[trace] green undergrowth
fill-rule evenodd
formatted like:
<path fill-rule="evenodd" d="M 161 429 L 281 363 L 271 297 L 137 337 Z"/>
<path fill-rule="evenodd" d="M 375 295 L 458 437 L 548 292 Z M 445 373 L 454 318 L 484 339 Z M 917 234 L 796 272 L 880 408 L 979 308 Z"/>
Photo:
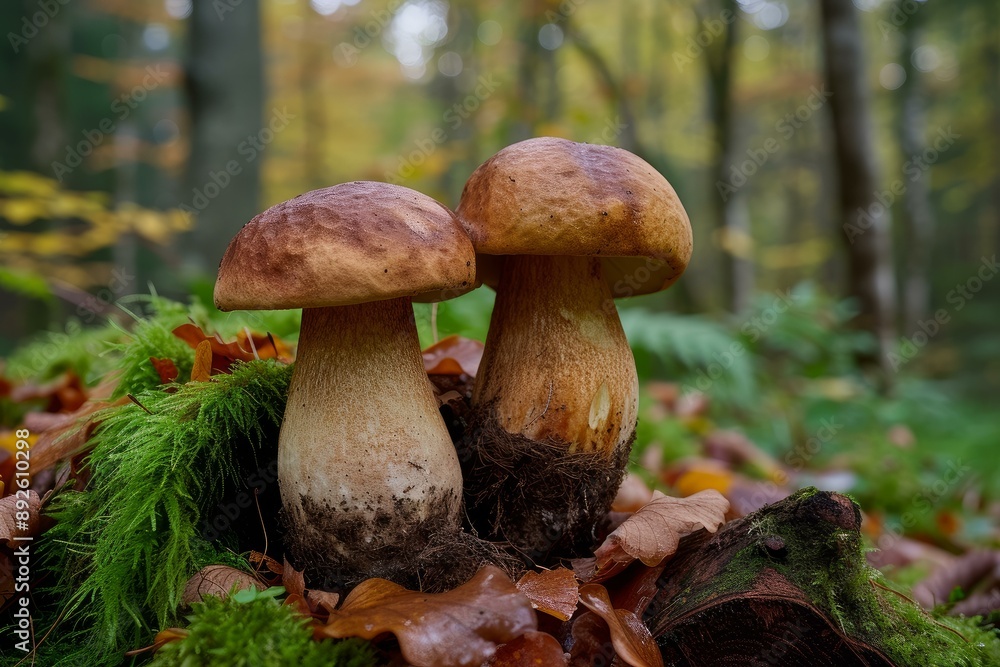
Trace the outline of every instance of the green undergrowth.
<path fill-rule="evenodd" d="M 954 666 L 971 667 L 1000 665 L 1000 642 L 994 629 L 981 626 L 976 619 L 959 618 L 929 613 L 919 608 L 901 593 L 892 590 L 882 574 L 867 565 L 860 533 L 854 530 L 843 529 L 805 512 L 794 517 L 765 510 L 746 518 L 751 522 L 751 535 L 761 539 L 772 536 L 780 537 L 787 547 L 781 558 L 771 556 L 756 542 L 738 552 L 720 578 L 714 592 L 748 590 L 757 574 L 766 567 L 773 568 L 790 580 L 846 634 L 881 650 L 898 665 L 912 667 Z M 791 497 L 798 507 L 805 507 L 804 503 L 818 492 L 813 488 L 803 490 Z"/>
<path fill-rule="evenodd" d="M 314 641 L 306 619 L 295 614 L 291 607 L 282 605 L 275 599 L 284 589 L 272 588 L 265 591 L 246 590 L 235 593 L 224 601 L 213 596 L 194 604 L 186 626 L 187 636 L 180 640 L 166 645 L 158 651 L 149 667 L 214 667 L 224 664 L 230 667 L 365 667 L 377 664 L 371 644 L 358 640 L 335 641 L 331 640 Z"/>
<path fill-rule="evenodd" d="M 93 438 L 94 448 L 86 462 L 93 475 L 86 491 L 63 491 L 56 496 L 48 512 L 57 523 L 46 536 L 48 566 L 61 575 L 56 588 L 66 601 L 64 625 L 88 630 L 85 636 L 97 664 L 116 664 L 105 658 L 149 642 L 155 629 L 174 623 L 184 583 L 206 561 L 216 561 L 201 535 L 201 517 L 232 489 L 246 486 L 247 476 L 263 467 L 257 456 L 266 445 L 272 456 L 292 368 L 268 360 L 236 364 L 231 375 L 216 375 L 212 381 L 176 385 L 174 394 L 155 388 L 134 393 L 141 406 L 130 403 L 105 412 Z"/>

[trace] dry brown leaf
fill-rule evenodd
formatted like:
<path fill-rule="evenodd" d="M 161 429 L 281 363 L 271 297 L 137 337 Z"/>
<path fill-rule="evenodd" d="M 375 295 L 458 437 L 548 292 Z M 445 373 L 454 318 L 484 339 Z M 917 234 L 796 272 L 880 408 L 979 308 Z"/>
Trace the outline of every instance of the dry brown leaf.
<path fill-rule="evenodd" d="M 947 602 L 953 590 L 957 587 L 969 592 L 982 581 L 1000 575 L 1000 551 L 988 550 L 975 550 L 957 558 L 949 564 L 938 568 L 922 581 L 916 584 L 912 590 L 913 596 L 924 608 L 932 608 L 936 605 Z"/>
<path fill-rule="evenodd" d="M 0 541 L 11 547 L 16 547 L 20 541 L 15 538 L 35 536 L 39 529 L 41 499 L 33 490 L 10 490 L 12 494 L 0 499 Z"/>
<path fill-rule="evenodd" d="M 566 655 L 558 641 L 551 634 L 535 631 L 528 631 L 521 636 L 500 646 L 488 663 L 489 667 L 561 667 L 567 664 Z"/>
<path fill-rule="evenodd" d="M 718 491 L 706 490 L 685 498 L 673 498 L 656 491 L 651 501 L 641 508 L 612 532 L 595 552 L 596 564 L 595 582 L 603 581 L 626 568 L 635 559 L 652 568 L 677 550 L 680 538 L 702 528 L 714 533 L 725 521 L 725 515 L 729 508 L 729 503 Z"/>
<path fill-rule="evenodd" d="M 573 571 L 565 568 L 558 568 L 540 572 L 528 571 L 516 583 L 517 588 L 527 597 L 535 609 L 563 621 L 569 620 L 577 608 L 579 598 L 578 593 L 578 583 Z"/>
<path fill-rule="evenodd" d="M 98 423 L 94 416 L 104 409 L 124 405 L 130 401 L 126 396 L 115 401 L 95 400 L 110 397 L 117 385 L 117 377 L 99 385 L 91 393 L 91 399 L 74 412 L 65 416 L 61 422 L 40 433 L 37 440 L 31 449 L 32 472 L 36 474 L 54 465 L 79 453 L 85 449 Z"/>
<path fill-rule="evenodd" d="M 189 605 L 212 595 L 224 599 L 233 591 L 234 587 L 238 590 L 248 589 L 252 586 L 263 588 L 262 583 L 253 575 L 231 567 L 222 565 L 210 565 L 203 568 L 189 579 L 183 592 L 182 604 Z"/>
<path fill-rule="evenodd" d="M 39 400 L 45 401 L 45 412 L 72 412 L 80 408 L 87 399 L 88 393 L 82 381 L 74 371 L 68 371 L 51 382 L 41 385 L 25 384 L 12 387 L 9 398 L 16 403 Z"/>
<path fill-rule="evenodd" d="M 636 512 L 653 498 L 653 490 L 638 476 L 630 473 L 626 476 L 618 490 L 610 510 L 617 512 Z"/>
<path fill-rule="evenodd" d="M 286 558 L 283 563 L 281 575 L 282 581 L 282 585 L 289 594 L 296 594 L 305 596 L 306 592 L 304 574 L 302 571 L 298 571 L 290 564 Z"/>
<path fill-rule="evenodd" d="M 315 613 L 320 610 L 328 614 L 333 613 L 340 598 L 339 594 L 321 590 L 309 589 L 307 592 L 307 601 L 311 610 Z"/>
<path fill-rule="evenodd" d="M 529 601 L 499 568 L 486 565 L 471 580 L 451 591 L 439 594 L 430 594 L 411 591 L 384 579 L 370 579 L 361 583 L 348 595 L 340 609 L 331 613 L 329 623 L 317 631 L 318 635 L 336 638 L 357 637 L 371 639 L 383 633 L 393 633 L 398 640 L 403 657 L 415 667 L 471 667 L 480 665 L 495 653 L 497 645 L 512 640 L 527 631 L 537 629 L 537 619 Z"/>
<path fill-rule="evenodd" d="M 216 372 L 228 373 L 232 364 L 236 361 L 248 361 L 258 358 L 262 359 L 275 358 L 285 363 L 290 363 L 293 358 L 289 347 L 271 334 L 258 334 L 242 332 L 238 334 L 236 342 L 224 343 L 219 336 L 209 336 L 199 327 L 190 323 L 175 328 L 172 333 L 186 343 L 193 349 L 197 350 L 198 346 L 207 341 L 211 348 L 211 356 L 210 369 Z"/>
<path fill-rule="evenodd" d="M 475 377 L 483 354 L 484 345 L 480 341 L 453 335 L 445 338 L 432 345 L 422 352 L 425 370 L 429 375 L 458 375 L 465 374 Z"/>
<path fill-rule="evenodd" d="M 619 658 L 633 667 L 664 667 L 659 649 L 648 628 L 631 611 L 614 609 L 607 591 L 604 587 L 598 584 L 586 584 L 580 587 L 580 601 L 591 611 L 599 616 L 609 627 L 612 644 Z"/>
<path fill-rule="evenodd" d="M 195 350 L 195 355 L 194 362 L 191 373 L 191 381 L 193 382 L 210 380 L 212 368 L 212 345 L 207 339 L 198 344 Z"/>
<path fill-rule="evenodd" d="M 179 375 L 179 371 L 173 361 L 168 358 L 164 358 L 150 357 L 150 362 L 159 375 L 162 384 L 167 384 L 176 380 Z"/>
<path fill-rule="evenodd" d="M 124 656 L 135 656 L 150 652 L 155 652 L 165 645 L 183 639 L 189 635 L 189 631 L 181 628 L 166 628 L 158 633 L 155 637 L 152 645 L 139 649 L 126 652 Z"/>

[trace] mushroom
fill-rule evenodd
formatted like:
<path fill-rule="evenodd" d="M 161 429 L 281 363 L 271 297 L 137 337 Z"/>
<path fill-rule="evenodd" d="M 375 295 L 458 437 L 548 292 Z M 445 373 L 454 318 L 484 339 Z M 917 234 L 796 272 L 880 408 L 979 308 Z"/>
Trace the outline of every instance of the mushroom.
<path fill-rule="evenodd" d="M 613 298 L 657 292 L 671 285 L 686 268 L 693 248 L 689 219 L 671 185 L 650 165 L 632 153 L 613 147 L 582 144 L 555 138 L 535 138 L 506 147 L 479 167 L 466 182 L 457 213 L 480 255 L 480 272 L 496 267 L 498 280 L 483 279 L 496 286 L 497 298 L 473 395 L 474 419 L 463 462 L 467 504 L 474 523 L 497 538 L 506 539 L 533 559 L 562 551 L 583 551 L 591 545 L 593 525 L 605 515 L 620 482 L 636 430 L 638 385 L 635 363 L 615 308 Z"/>
<path fill-rule="evenodd" d="M 408 188 L 377 182 L 352 182 L 310 192 L 268 209 L 246 224 L 231 242 L 221 262 L 214 301 L 221 310 L 304 308 L 298 350 L 279 438 L 278 475 L 286 528 L 286 542 L 296 563 L 329 582 L 343 583 L 359 577 L 379 576 L 399 581 L 413 575 L 413 561 L 434 533 L 459 529 L 462 482 L 459 462 L 422 364 L 410 297 L 424 295 L 453 297 L 474 287 L 475 259 L 473 247 L 453 213 L 439 202 Z"/>

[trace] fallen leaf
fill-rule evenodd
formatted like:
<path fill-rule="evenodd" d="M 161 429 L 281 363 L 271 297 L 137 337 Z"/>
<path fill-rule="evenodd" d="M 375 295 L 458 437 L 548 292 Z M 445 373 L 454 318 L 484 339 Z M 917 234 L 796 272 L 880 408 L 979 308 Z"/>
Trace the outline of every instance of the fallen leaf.
<path fill-rule="evenodd" d="M 12 494 L 0 499 L 0 542 L 4 542 L 11 547 L 15 547 L 19 544 L 16 538 L 33 536 L 37 534 L 39 526 L 41 499 L 32 489 L 27 491 L 19 490 L 15 492 L 12 488 Z"/>
<path fill-rule="evenodd" d="M 100 385 L 92 391 L 91 399 L 74 412 L 64 416 L 61 422 L 51 424 L 49 428 L 38 434 L 38 439 L 31 448 L 32 472 L 36 474 L 83 451 L 86 447 L 99 421 L 99 414 L 105 409 L 122 405 L 130 402 L 126 396 L 115 401 L 97 400 L 109 397 L 117 385 L 117 377 Z"/>
<path fill-rule="evenodd" d="M 179 375 L 179 371 L 173 361 L 168 358 L 162 358 L 150 357 L 150 361 L 160 378 L 162 384 L 167 384 L 176 380 Z"/>
<path fill-rule="evenodd" d="M 195 350 L 195 358 L 191 373 L 191 381 L 193 382 L 210 380 L 212 368 L 212 347 L 210 341 L 206 340 L 198 344 Z"/>
<path fill-rule="evenodd" d="M 81 379 L 72 371 L 67 371 L 60 377 L 44 385 L 35 385 L 27 384 L 13 387 L 10 392 L 10 399 L 16 403 L 40 400 L 45 400 L 45 412 L 71 412 L 77 410 L 87 399 L 87 391 Z"/>
<path fill-rule="evenodd" d="M 465 374 L 475 377 L 483 354 L 484 345 L 477 340 L 451 335 L 432 345 L 423 351 L 423 359 L 425 370 L 429 375 L 458 375 Z"/>
<path fill-rule="evenodd" d="M 304 576 L 303 572 L 297 570 L 290 564 L 286 558 L 282 567 L 281 578 L 282 576 L 282 585 L 289 594 L 296 594 L 305 596 L 306 592 Z"/>
<path fill-rule="evenodd" d="M 307 592 L 307 599 L 310 609 L 315 613 L 320 610 L 328 614 L 333 613 L 340 598 L 340 594 L 321 590 L 309 589 Z"/>
<path fill-rule="evenodd" d="M 573 571 L 565 568 L 557 568 L 552 570 L 546 570 L 541 572 L 531 571 L 526 572 L 516 583 L 518 590 L 526 596 L 536 610 L 545 613 L 563 621 L 569 620 L 577 608 L 578 602 L 578 583 Z"/>
<path fill-rule="evenodd" d="M 601 619 L 598 615 L 590 611 L 586 611 L 572 620 L 570 657 L 569 664 L 573 667 L 593 667 L 597 665 L 615 665 L 615 653 L 611 642 L 610 631 L 606 622 Z"/>
<path fill-rule="evenodd" d="M 270 334 L 261 334 L 254 332 L 249 332 L 245 329 L 237 333 L 236 344 L 245 351 L 249 350 L 252 354 L 256 351 L 256 358 L 263 359 L 274 358 L 283 363 L 290 364 L 294 359 L 292 349 L 280 339 Z"/>
<path fill-rule="evenodd" d="M 438 594 L 414 592 L 387 580 L 375 578 L 364 581 L 352 590 L 340 608 L 331 613 L 329 623 L 317 631 L 319 635 L 336 638 L 357 637 L 370 639 L 387 632 L 396 635 L 404 659 L 416 667 L 471 667 L 480 665 L 495 653 L 497 644 L 510 641 L 527 631 L 537 629 L 537 619 L 529 601 L 498 567 L 485 566 L 470 581 L 449 592 Z"/>
<path fill-rule="evenodd" d="M 591 611 L 598 616 L 608 625 L 612 644 L 619 658 L 633 667 L 662 667 L 663 664 L 659 649 L 649 630 L 632 612 L 625 610 L 617 610 L 613 608 L 607 590 L 599 584 L 586 584 L 580 587 L 580 601 Z"/>
<path fill-rule="evenodd" d="M 253 575 L 229 566 L 219 565 L 210 565 L 203 568 L 189 579 L 182 594 L 182 603 L 188 605 L 202 600 L 206 597 L 212 595 L 225 599 L 234 589 L 239 590 L 247 589 L 252 586 L 261 587 L 261 582 Z"/>
<path fill-rule="evenodd" d="M 619 488 L 611 508 L 614 512 L 634 512 L 638 510 L 652 499 L 653 493 L 646 483 L 638 476 L 630 473 L 625 478 Z"/>
<path fill-rule="evenodd" d="M 561 645 L 553 636 L 547 633 L 529 630 L 519 637 L 500 646 L 488 663 L 489 667 L 559 667 L 567 664 L 566 656 Z"/>
<path fill-rule="evenodd" d="M 189 631 L 181 628 L 166 628 L 158 633 L 155 637 L 153 645 L 129 651 L 123 655 L 130 657 L 157 651 L 162 647 L 167 644 L 184 639 L 189 635 Z"/>
<path fill-rule="evenodd" d="M 218 336 L 209 336 L 199 327 L 191 323 L 186 323 L 174 329 L 172 333 L 186 343 L 193 349 L 197 350 L 199 345 L 207 341 L 211 349 L 211 370 L 224 373 L 228 373 L 232 364 L 236 361 L 249 361 L 255 359 L 275 358 L 289 364 L 292 359 L 290 348 L 271 334 L 264 335 L 242 332 L 238 334 L 236 342 L 226 343 Z"/>
<path fill-rule="evenodd" d="M 612 532 L 595 552 L 596 564 L 595 582 L 603 581 L 626 568 L 635 559 L 648 566 L 655 566 L 677 550 L 680 538 L 702 528 L 714 533 L 725 521 L 725 515 L 729 508 L 729 503 L 718 491 L 706 490 L 685 498 L 671 498 L 655 490 L 652 500 L 640 509 Z"/>
<path fill-rule="evenodd" d="M 957 587 L 969 592 L 982 581 L 1000 574 L 1000 551 L 986 550 L 975 550 L 957 558 L 949 564 L 936 569 L 922 581 L 913 586 L 912 592 L 914 599 L 924 607 L 929 609 L 939 604 L 947 603 L 953 590 Z"/>

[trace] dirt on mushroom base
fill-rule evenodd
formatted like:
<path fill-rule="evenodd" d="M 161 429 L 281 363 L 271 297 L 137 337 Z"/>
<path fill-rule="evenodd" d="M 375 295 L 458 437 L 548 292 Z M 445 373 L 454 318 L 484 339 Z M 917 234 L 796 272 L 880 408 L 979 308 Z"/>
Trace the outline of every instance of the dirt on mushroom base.
<path fill-rule="evenodd" d="M 610 457 L 599 453 L 568 453 L 569 443 L 554 441 L 539 442 L 507 431 L 499 424 L 492 404 L 471 409 L 464 436 L 459 445 L 459 458 L 462 464 L 466 490 L 475 489 L 475 493 L 465 493 L 466 513 L 474 529 L 482 536 L 505 541 L 530 565 L 545 565 L 562 558 L 590 555 L 599 531 L 623 478 L 635 434 Z"/>

